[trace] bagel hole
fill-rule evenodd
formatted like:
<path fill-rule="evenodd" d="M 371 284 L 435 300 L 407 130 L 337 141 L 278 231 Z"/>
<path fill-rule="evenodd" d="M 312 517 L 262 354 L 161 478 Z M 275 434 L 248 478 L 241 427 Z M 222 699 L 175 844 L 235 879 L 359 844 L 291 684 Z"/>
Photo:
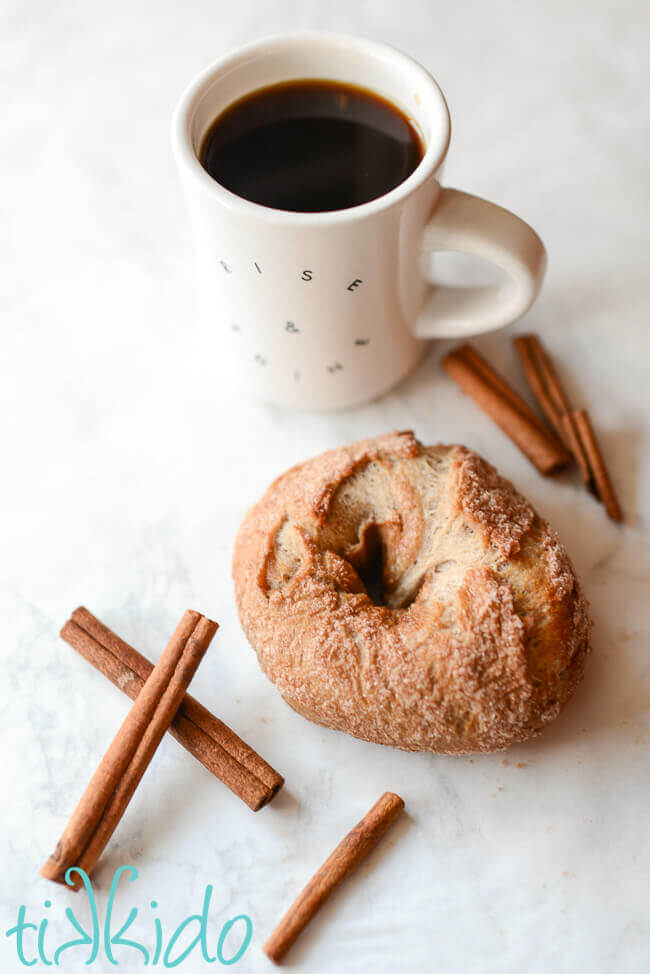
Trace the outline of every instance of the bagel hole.
<path fill-rule="evenodd" d="M 359 544 L 353 553 L 348 556 L 359 576 L 371 601 L 378 606 L 387 606 L 384 591 L 384 551 L 380 528 L 376 523 L 371 522 L 364 526 Z"/>

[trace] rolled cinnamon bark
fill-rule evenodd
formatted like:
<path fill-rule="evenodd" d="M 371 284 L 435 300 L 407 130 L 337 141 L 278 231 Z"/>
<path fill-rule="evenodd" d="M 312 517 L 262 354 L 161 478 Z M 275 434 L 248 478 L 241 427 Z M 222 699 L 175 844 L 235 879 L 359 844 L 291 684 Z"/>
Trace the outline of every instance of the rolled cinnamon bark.
<path fill-rule="evenodd" d="M 530 341 L 531 336 L 523 335 L 514 339 L 514 346 L 519 356 L 526 379 L 533 395 L 544 415 L 560 439 L 568 446 L 565 437 L 565 431 L 561 420 L 562 414 L 557 408 L 547 391 L 538 367 L 536 357 Z"/>
<path fill-rule="evenodd" d="M 472 346 L 467 344 L 463 346 L 458 350 L 467 363 L 475 369 L 485 380 L 489 384 L 502 395 L 505 400 L 545 434 L 549 432 L 540 418 L 516 392 L 487 362 Z"/>
<path fill-rule="evenodd" d="M 574 412 L 571 410 L 562 415 L 561 422 L 564 433 L 564 438 L 578 466 L 583 482 L 589 487 L 591 487 L 592 476 L 588 459 L 583 443 L 576 425 Z"/>
<path fill-rule="evenodd" d="M 487 413 L 543 475 L 553 474 L 570 462 L 570 457 L 563 445 L 532 412 L 530 408 L 505 381 L 473 348 L 465 345 L 447 355 L 441 362 L 446 371 L 475 402 Z"/>
<path fill-rule="evenodd" d="M 63 883 L 67 869 L 75 865 L 90 873 L 120 820 L 158 745 L 176 713 L 191 680 L 218 627 L 216 623 L 191 610 L 187 610 L 92 778 L 73 814 L 54 852 L 41 869 L 41 876 Z M 71 888 L 78 889 L 81 881 L 77 878 Z"/>
<path fill-rule="evenodd" d="M 550 359 L 536 334 L 521 335 L 513 341 L 533 395 L 546 418 L 570 451 L 578 465 L 583 480 L 588 486 L 592 478 L 584 448 L 578 433 L 568 398 Z"/>
<path fill-rule="evenodd" d="M 285 779 L 231 729 L 187 693 L 169 729 L 172 736 L 253 810 L 257 811 L 270 801 L 283 785 Z M 76 609 L 61 630 L 61 637 L 115 685 L 132 699 L 136 699 L 153 668 L 153 664 L 106 626 L 83 606 Z"/>
<path fill-rule="evenodd" d="M 596 490 L 599 497 L 602 501 L 609 517 L 618 522 L 623 521 L 623 515 L 603 457 L 587 412 L 583 410 L 575 410 L 572 415 L 583 447 L 586 454 Z"/>
<path fill-rule="evenodd" d="M 301 932 L 316 914 L 334 891 L 366 857 L 401 813 L 404 807 L 404 801 L 395 793 L 385 792 L 366 815 L 342 841 L 323 864 L 294 902 L 271 935 L 264 947 L 264 951 L 273 962 L 280 963 Z"/>

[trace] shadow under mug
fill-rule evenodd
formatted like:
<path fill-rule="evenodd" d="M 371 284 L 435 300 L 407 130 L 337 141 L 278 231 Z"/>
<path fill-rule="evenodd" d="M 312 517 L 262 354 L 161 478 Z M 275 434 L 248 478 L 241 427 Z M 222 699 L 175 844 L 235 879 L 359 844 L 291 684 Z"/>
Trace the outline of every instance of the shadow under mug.
<path fill-rule="evenodd" d="M 388 390 L 416 365 L 430 338 L 466 337 L 503 326 L 522 316 L 537 296 L 545 270 L 546 254 L 539 236 L 517 216 L 483 199 L 440 185 L 441 169 L 449 146 L 450 122 L 445 98 L 431 75 L 413 59 L 387 45 L 347 35 L 312 32 L 283 35 L 255 42 L 225 56 L 200 74 L 183 94 L 174 114 L 172 140 L 195 239 L 198 276 L 198 302 L 209 354 L 213 352 L 242 392 L 265 401 L 307 408 L 340 408 L 373 399 Z M 267 208 L 237 196 L 216 182 L 202 167 L 198 155 L 203 138 L 213 119 L 237 99 L 260 87 L 305 78 L 336 80 L 368 88 L 392 102 L 414 121 L 426 146 L 421 162 L 407 179 L 382 197 L 349 209 L 319 213 L 298 213 Z M 500 284 L 471 287 L 437 286 L 430 277 L 433 252 L 452 251 L 475 255 L 496 265 L 506 274 Z"/>

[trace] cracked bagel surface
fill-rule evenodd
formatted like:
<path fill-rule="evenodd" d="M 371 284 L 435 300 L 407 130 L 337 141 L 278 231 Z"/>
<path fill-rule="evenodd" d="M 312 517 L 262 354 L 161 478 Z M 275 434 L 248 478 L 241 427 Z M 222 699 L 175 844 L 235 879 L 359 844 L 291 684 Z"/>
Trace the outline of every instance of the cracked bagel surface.
<path fill-rule="evenodd" d="M 580 681 L 589 649 L 590 626 L 586 600 L 570 561 L 554 530 L 496 469 L 463 445 L 423 447 L 411 433 L 400 431 L 328 451 L 281 474 L 246 515 L 236 538 L 233 562 L 236 601 L 241 623 L 264 671 L 292 708 L 313 722 L 371 741 L 404 749 L 454 753 L 500 750 L 534 736 L 556 717 Z"/>

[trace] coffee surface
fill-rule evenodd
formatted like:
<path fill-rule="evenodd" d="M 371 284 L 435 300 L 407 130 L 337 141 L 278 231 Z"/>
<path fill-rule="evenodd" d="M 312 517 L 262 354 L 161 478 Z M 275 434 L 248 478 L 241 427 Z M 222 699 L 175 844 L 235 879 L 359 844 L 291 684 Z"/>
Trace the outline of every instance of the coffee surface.
<path fill-rule="evenodd" d="M 365 203 L 387 193 L 406 179 L 421 161 L 424 151 L 422 141 L 412 122 L 395 106 L 375 93 L 355 86 L 329 81 L 305 80 L 278 84 L 257 90 L 234 103 L 213 121 L 200 147 L 199 157 L 204 169 L 221 185 L 241 197 L 264 206 L 290 211 L 319 212 L 345 209 Z"/>

